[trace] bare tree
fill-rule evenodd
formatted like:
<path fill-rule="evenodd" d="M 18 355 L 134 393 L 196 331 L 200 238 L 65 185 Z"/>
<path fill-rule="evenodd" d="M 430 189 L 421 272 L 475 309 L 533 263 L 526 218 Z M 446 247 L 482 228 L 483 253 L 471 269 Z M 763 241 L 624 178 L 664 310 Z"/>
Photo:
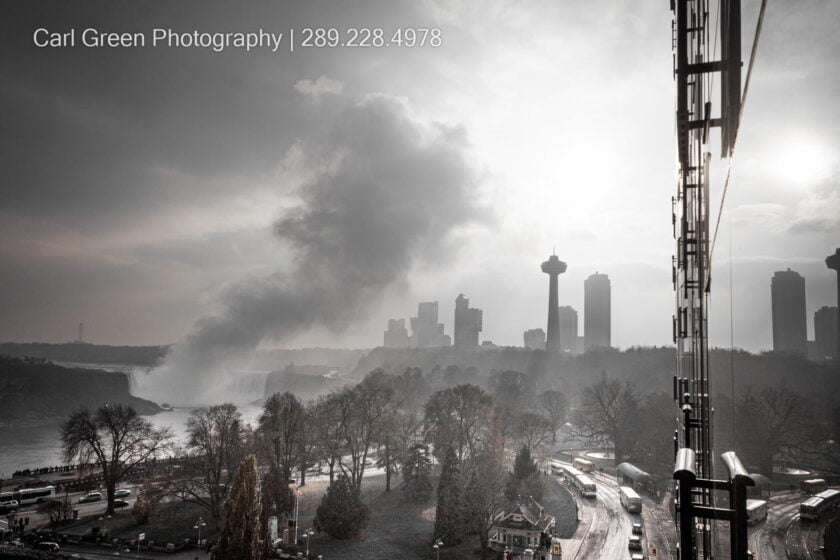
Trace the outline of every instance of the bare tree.
<path fill-rule="evenodd" d="M 640 401 L 640 397 L 631 383 L 623 384 L 615 380 L 605 379 L 585 388 L 581 398 L 581 405 L 575 416 L 571 432 L 571 436 L 591 444 L 601 445 L 610 444 L 614 445 L 615 464 L 623 461 L 626 454 L 631 451 Z"/>
<path fill-rule="evenodd" d="M 774 456 L 779 454 L 793 456 L 799 453 L 807 454 L 814 449 L 814 433 L 821 433 L 813 419 L 811 403 L 801 395 L 782 386 L 776 387 L 767 387 L 756 393 L 749 390 L 744 393 L 737 414 L 736 443 L 750 461 L 757 465 L 762 472 L 770 475 Z"/>
<path fill-rule="evenodd" d="M 242 422 L 241 415 L 233 404 L 227 403 L 206 408 L 194 409 L 187 421 L 188 445 L 192 452 L 186 462 L 192 476 L 184 477 L 180 482 L 179 495 L 206 508 L 211 518 L 218 523 L 222 517 L 225 497 L 227 493 L 229 480 L 244 455 Z"/>
<path fill-rule="evenodd" d="M 524 445 L 529 451 L 537 449 L 540 445 L 548 439 L 551 434 L 551 426 L 548 420 L 537 414 L 529 412 L 526 412 L 513 417 L 513 435 L 520 445 Z"/>
<path fill-rule="evenodd" d="M 393 388 L 382 370 L 374 370 L 364 380 L 351 389 L 347 390 L 338 401 L 340 414 L 341 432 L 348 458 L 346 462 L 343 457 L 339 462 L 342 471 L 349 475 L 352 483 L 360 489 L 366 465 L 371 449 L 381 438 L 384 420 L 393 409 Z"/>
<path fill-rule="evenodd" d="M 475 455 L 487 435 L 492 422 L 493 410 L 493 398 L 475 385 L 466 384 L 432 394 L 425 408 L 424 429 L 425 440 L 434 446 L 434 454 L 440 462 L 448 446 L 453 446 L 460 464 Z"/>
<path fill-rule="evenodd" d="M 265 402 L 263 411 L 258 420 L 257 439 L 260 450 L 268 461 L 270 468 L 278 470 L 287 481 L 291 478 L 292 468 L 299 464 L 300 446 L 300 437 L 305 415 L 305 410 L 303 405 L 297 397 L 291 393 L 287 392 L 282 394 L 276 393 Z"/>
<path fill-rule="evenodd" d="M 565 394 L 557 390 L 546 390 L 538 396 L 538 405 L 540 410 L 548 421 L 552 431 L 552 443 L 556 443 L 556 436 L 558 431 L 565 421 L 568 410 L 568 400 Z"/>
<path fill-rule="evenodd" d="M 504 494 L 506 478 L 506 473 L 502 456 L 498 453 L 488 450 L 482 450 L 475 456 L 470 465 L 465 497 L 466 501 L 466 513 L 468 529 L 475 532 L 478 536 L 483 558 L 485 557 L 489 548 L 489 532 L 496 516 L 501 510 L 505 502 Z"/>
<path fill-rule="evenodd" d="M 298 437 L 298 447 L 300 478 L 300 486 L 306 485 L 306 474 L 307 470 L 312 464 L 314 450 L 318 442 L 317 412 L 315 401 L 309 401 L 304 407 L 303 417 L 300 426 Z"/>
<path fill-rule="evenodd" d="M 67 462 L 96 463 L 101 470 L 107 496 L 107 513 L 114 513 L 114 494 L 117 484 L 136 467 L 142 463 L 157 456 L 166 450 L 172 438 L 170 428 L 156 428 L 147 420 L 141 417 L 133 407 L 120 404 L 112 405 L 105 404 L 94 411 L 84 408 L 74 413 L 60 428 L 61 439 L 64 458 Z"/>
<path fill-rule="evenodd" d="M 315 416 L 314 420 L 315 438 L 317 445 L 315 452 L 329 466 L 329 475 L 330 485 L 334 481 L 336 467 L 345 450 L 344 440 L 342 436 L 342 405 L 341 400 L 345 398 L 344 393 L 331 393 L 318 398 L 315 407 Z"/>

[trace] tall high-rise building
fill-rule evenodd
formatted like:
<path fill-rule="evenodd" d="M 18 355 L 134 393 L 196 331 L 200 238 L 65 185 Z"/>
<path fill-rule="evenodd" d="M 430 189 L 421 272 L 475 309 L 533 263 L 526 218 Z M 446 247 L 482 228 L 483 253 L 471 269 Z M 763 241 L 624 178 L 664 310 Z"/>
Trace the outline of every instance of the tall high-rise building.
<path fill-rule="evenodd" d="M 565 352 L 576 353 L 578 333 L 578 314 L 576 310 L 569 306 L 560 306 L 558 310 L 559 326 L 559 348 L 561 352 Z"/>
<path fill-rule="evenodd" d="M 837 274 L 837 298 L 836 305 L 839 310 L 840 308 L 840 248 L 837 248 L 833 255 L 829 255 L 826 259 L 826 264 L 829 269 L 833 269 Z M 836 357 L 840 360 L 840 311 L 837 312 L 835 346 L 837 349 Z"/>
<path fill-rule="evenodd" d="M 525 349 L 538 350 L 545 350 L 546 344 L 545 331 L 540 328 L 532 329 L 527 330 L 523 333 L 524 345 Z"/>
<path fill-rule="evenodd" d="M 611 346 L 611 285 L 608 275 L 596 272 L 584 281 L 584 340 L 586 349 Z"/>
<path fill-rule="evenodd" d="M 824 306 L 815 312 L 814 317 L 814 327 L 816 352 L 818 359 L 837 359 L 838 355 L 838 338 L 837 334 L 838 324 L 837 318 L 838 314 L 838 307 L 833 307 Z"/>
<path fill-rule="evenodd" d="M 389 348 L 405 348 L 409 347 L 409 336 L 406 328 L 404 319 L 388 319 L 388 329 L 384 333 L 384 347 Z"/>
<path fill-rule="evenodd" d="M 805 294 L 805 278 L 789 268 L 785 271 L 776 271 L 772 279 L 771 284 L 773 347 L 774 351 L 789 352 L 807 356 L 806 299 Z"/>
<path fill-rule="evenodd" d="M 411 345 L 418 348 L 448 346 L 451 344 L 450 337 L 444 333 L 444 325 L 438 322 L 438 302 L 421 302 L 418 306 L 418 316 L 410 318 L 410 323 L 412 331 L 411 340 Z"/>
<path fill-rule="evenodd" d="M 556 255 L 551 255 L 548 261 L 543 262 L 540 269 L 550 277 L 549 289 L 548 320 L 546 340 L 546 350 L 550 352 L 555 352 L 559 351 L 559 327 L 558 304 L 558 289 L 557 280 L 558 276 L 566 271 L 566 263 L 560 261 Z"/>
<path fill-rule="evenodd" d="M 469 307 L 469 300 L 462 293 L 455 299 L 454 326 L 453 342 L 456 347 L 478 347 L 479 334 L 482 330 L 482 310 Z"/>

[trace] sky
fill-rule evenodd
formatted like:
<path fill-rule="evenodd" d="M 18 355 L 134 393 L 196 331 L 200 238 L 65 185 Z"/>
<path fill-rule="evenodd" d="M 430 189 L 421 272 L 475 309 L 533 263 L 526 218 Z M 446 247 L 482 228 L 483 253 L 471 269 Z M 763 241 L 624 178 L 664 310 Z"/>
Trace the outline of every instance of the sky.
<path fill-rule="evenodd" d="M 83 321 L 85 341 L 103 344 L 172 344 L 210 360 L 230 351 L 271 346 L 373 347 L 379 345 L 388 319 L 415 316 L 418 301 L 438 301 L 447 334 L 452 332 L 454 301 L 460 292 L 485 313 L 482 340 L 521 346 L 523 330 L 546 326 L 547 279 L 538 266 L 554 251 L 569 267 L 559 281 L 559 303 L 577 308 L 583 333 L 583 280 L 595 271 L 610 275 L 614 346 L 671 344 L 671 197 L 676 190 L 670 10 L 663 0 L 199 2 L 3 2 L 0 20 L 0 290 L 0 341 L 71 341 Z M 840 244 L 840 31 L 840 4 L 830 0 L 770 2 L 761 36 L 715 252 L 710 333 L 712 345 L 771 349 L 770 280 L 774 271 L 792 268 L 806 277 L 809 337 L 813 339 L 813 311 L 836 303 L 835 276 L 823 262 Z M 299 42 L 309 28 L 336 28 L 343 42 L 353 29 L 381 29 L 388 39 L 399 29 L 440 29 L 440 46 L 332 47 L 221 49 L 186 47 L 84 47 L 80 35 L 86 29 L 146 34 L 157 28 L 186 32 L 295 32 Z M 76 29 L 76 46 L 37 47 L 32 36 L 40 28 L 61 33 Z M 759 2 L 744 2 L 744 59 L 752 43 Z M 727 161 L 713 158 L 712 208 L 716 217 Z"/>

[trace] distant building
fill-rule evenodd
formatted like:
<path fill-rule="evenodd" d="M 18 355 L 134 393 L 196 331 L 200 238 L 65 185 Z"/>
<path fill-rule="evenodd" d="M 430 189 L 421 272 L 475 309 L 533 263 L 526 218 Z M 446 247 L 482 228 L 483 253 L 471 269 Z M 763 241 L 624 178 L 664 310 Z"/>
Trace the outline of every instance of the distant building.
<path fill-rule="evenodd" d="M 469 300 L 462 293 L 455 299 L 454 328 L 454 334 L 453 336 L 454 346 L 465 348 L 473 348 L 478 346 L 479 332 L 482 332 L 482 323 L 483 319 L 481 309 L 469 308 Z"/>
<path fill-rule="evenodd" d="M 562 306 L 558 308 L 559 324 L 559 348 L 561 352 L 577 353 L 578 325 L 578 314 L 576 310 L 569 306 Z"/>
<path fill-rule="evenodd" d="M 450 337 L 444 333 L 444 325 L 438 322 L 438 302 L 421 302 L 418 306 L 418 316 L 410 318 L 410 323 L 412 331 L 410 342 L 412 346 L 420 348 L 433 347 L 450 346 L 451 342 Z"/>
<path fill-rule="evenodd" d="M 388 329 L 384 333 L 384 347 L 389 348 L 405 348 L 409 347 L 409 336 L 406 328 L 404 319 L 388 319 Z"/>
<path fill-rule="evenodd" d="M 611 346 L 611 286 L 609 278 L 606 274 L 596 273 L 584 280 L 584 340 L 586 349 Z"/>
<path fill-rule="evenodd" d="M 494 519 L 489 535 L 489 543 L 491 547 L 499 551 L 508 551 L 507 558 L 513 559 L 554 560 L 561 560 L 561 550 L 560 539 L 553 536 L 555 532 L 555 518 L 546 512 L 542 506 L 531 497 L 527 503 L 519 505 L 512 509 L 500 512 Z M 529 550 L 532 554 L 526 555 Z"/>
<path fill-rule="evenodd" d="M 834 307 L 823 306 L 815 312 L 814 317 L 815 346 L 818 359 L 837 359 L 838 354 L 837 343 L 838 338 L 837 334 L 838 322 L 837 318 L 838 308 Z"/>
<path fill-rule="evenodd" d="M 784 271 L 776 271 L 771 282 L 772 327 L 773 335 L 773 347 L 774 351 L 795 353 L 807 357 L 807 335 L 806 316 L 805 279 L 796 272 L 788 269 Z"/>
<path fill-rule="evenodd" d="M 546 335 L 544 330 L 540 328 L 535 329 L 530 329 L 525 331 L 523 335 L 524 341 L 524 346 L 526 349 L 537 350 L 545 350 L 546 344 Z"/>

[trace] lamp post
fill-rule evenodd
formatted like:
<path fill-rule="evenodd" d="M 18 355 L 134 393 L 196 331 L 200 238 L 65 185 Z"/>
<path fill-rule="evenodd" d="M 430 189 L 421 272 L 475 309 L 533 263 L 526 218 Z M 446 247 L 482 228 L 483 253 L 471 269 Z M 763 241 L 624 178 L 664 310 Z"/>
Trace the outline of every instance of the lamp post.
<path fill-rule="evenodd" d="M 309 541 L 311 536 L 314 535 L 314 532 L 311 528 L 306 530 L 303 534 L 303 535 L 306 539 L 306 557 L 308 560 L 309 556 Z"/>
<path fill-rule="evenodd" d="M 436 556 L 436 560 L 440 560 L 440 549 L 443 545 L 444 544 L 442 540 L 439 539 L 434 543 L 433 548 L 435 550 Z"/>
<path fill-rule="evenodd" d="M 201 517 L 200 517 L 194 526 L 194 530 L 197 530 L 197 546 L 200 547 L 201 545 L 201 531 L 203 527 L 206 527 L 206 524 Z"/>

